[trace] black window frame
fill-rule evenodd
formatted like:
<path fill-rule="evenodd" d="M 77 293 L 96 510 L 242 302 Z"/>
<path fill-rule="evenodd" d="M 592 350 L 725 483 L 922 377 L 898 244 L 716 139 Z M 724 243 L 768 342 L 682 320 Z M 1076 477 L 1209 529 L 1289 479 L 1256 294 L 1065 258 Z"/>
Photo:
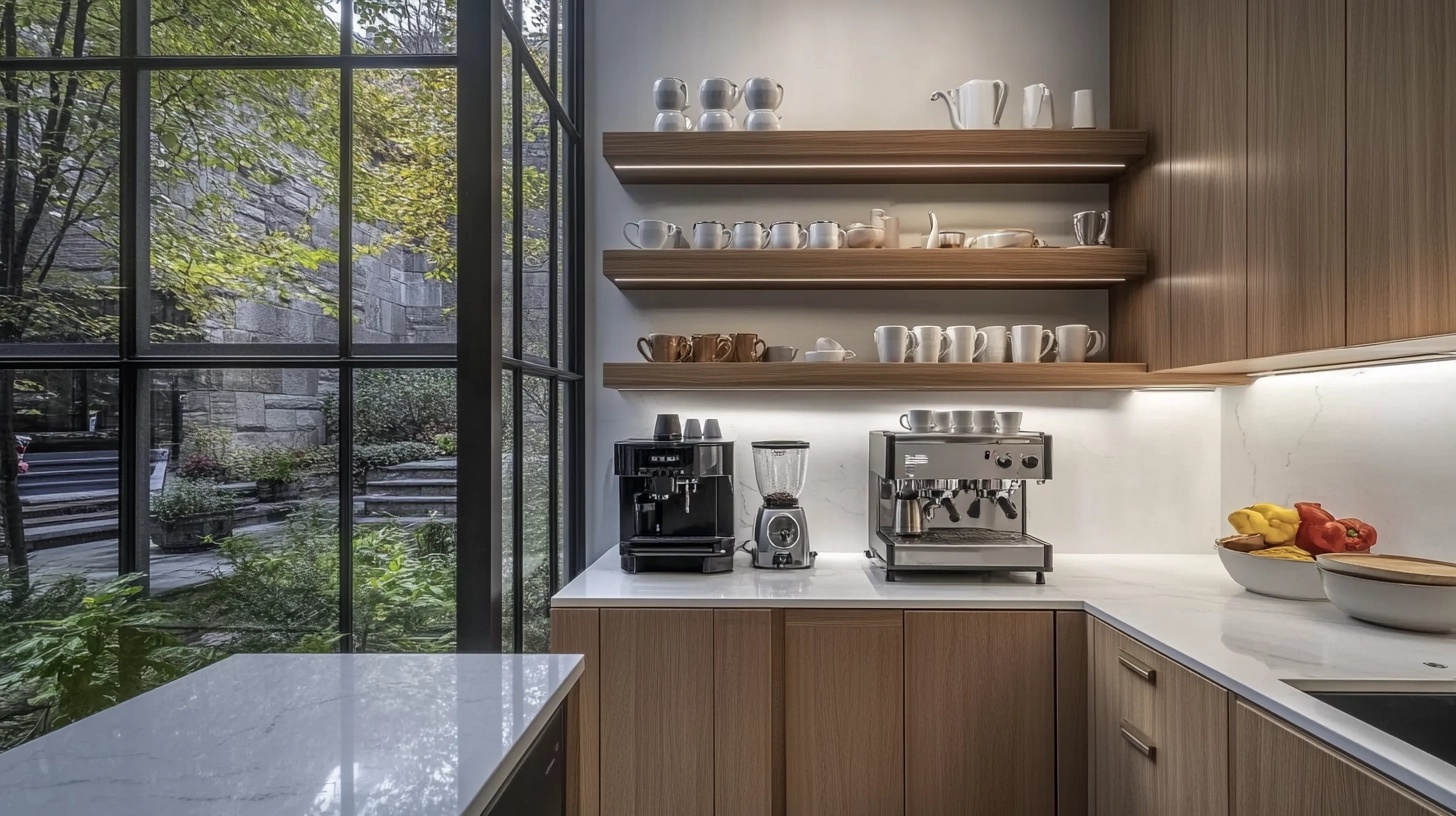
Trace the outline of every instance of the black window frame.
<path fill-rule="evenodd" d="M 109 71 L 120 73 L 120 342 L 114 347 L 28 344 L 0 349 L 0 367 L 7 369 L 97 369 L 118 371 L 121 416 L 118 571 L 148 576 L 150 558 L 148 460 L 153 372 L 188 369 L 337 369 L 340 406 L 351 406 L 355 372 L 370 369 L 457 369 L 459 417 L 457 616 L 457 649 L 461 652 L 499 652 L 503 643 L 504 553 L 513 553 L 514 649 L 522 645 L 522 528 L 508 541 L 500 519 L 504 491 L 521 489 L 518 463 L 513 486 L 502 480 L 502 421 L 520 428 L 522 401 L 516 398 L 514 416 L 502 418 L 501 373 L 512 372 L 517 398 L 525 375 L 543 378 L 551 384 L 552 593 L 559 588 L 559 558 L 570 578 L 585 568 L 584 264 L 583 0 L 553 0 L 551 8 L 551 64 L 544 73 L 534 62 L 518 24 L 520 0 L 513 0 L 514 17 L 501 0 L 459 1 L 457 51 L 449 54 L 357 53 L 353 28 L 353 0 L 340 0 L 340 53 L 325 55 L 233 56 L 158 56 L 150 54 L 150 0 L 121 0 L 121 54 L 113 56 L 25 57 L 0 54 L 0 72 Z M 150 344 L 150 73 L 168 70 L 330 69 L 340 71 L 339 300 L 342 315 L 351 314 L 353 181 L 353 72 L 358 69 L 447 68 L 457 70 L 458 258 L 457 298 L 469 317 L 458 322 L 456 346 L 355 344 L 352 320 L 340 319 L 338 350 L 323 354 L 318 346 Z M 563 166 L 562 212 L 553 212 L 551 247 L 551 359 L 545 362 L 502 354 L 502 201 L 501 192 L 502 43 L 511 42 L 518 75 L 533 83 L 547 102 L 552 118 L 551 167 Z M 353 480 L 341 477 L 339 504 L 340 587 L 339 614 L 340 649 L 352 651 Z M 340 470 L 347 473 L 354 446 L 351 411 L 340 410 Z M 564 516 L 556 517 L 558 486 L 565 486 Z M 555 94 L 555 82 L 565 82 L 571 93 L 563 100 Z M 556 238 L 555 218 L 564 219 L 564 247 Z M 515 298 L 515 326 L 520 327 L 521 300 Z M 559 77 L 555 57 L 559 52 L 564 64 Z M 565 411 L 564 426 L 554 412 Z"/>

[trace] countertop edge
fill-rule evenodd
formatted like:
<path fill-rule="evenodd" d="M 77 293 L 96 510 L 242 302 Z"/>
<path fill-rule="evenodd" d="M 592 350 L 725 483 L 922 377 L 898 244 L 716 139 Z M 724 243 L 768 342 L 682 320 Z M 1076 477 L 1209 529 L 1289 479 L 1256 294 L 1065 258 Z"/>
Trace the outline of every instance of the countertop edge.
<path fill-rule="evenodd" d="M 626 598 L 598 599 L 567 598 L 552 600 L 551 609 L 586 608 L 639 608 L 643 609 L 712 608 L 729 609 L 762 608 L 863 609 L 876 608 L 917 609 L 1011 610 L 1054 611 L 1087 611 L 1087 602 L 1079 600 L 959 600 L 885 601 L 817 599 L 769 599 L 664 598 L 660 599 Z"/>
<path fill-rule="evenodd" d="M 569 673 L 555 690 L 539 708 L 536 715 L 486 780 L 482 788 L 471 800 L 463 811 L 461 816 L 476 816 L 484 813 L 511 774 L 516 768 L 569 694 L 578 684 L 585 671 L 585 656 L 575 655 L 576 659 Z"/>

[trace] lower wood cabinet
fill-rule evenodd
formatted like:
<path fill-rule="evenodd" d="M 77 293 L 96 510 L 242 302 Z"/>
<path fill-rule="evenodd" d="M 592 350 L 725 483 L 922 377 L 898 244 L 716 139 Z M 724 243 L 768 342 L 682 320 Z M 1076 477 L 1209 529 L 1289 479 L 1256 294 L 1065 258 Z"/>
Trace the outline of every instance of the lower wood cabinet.
<path fill-rule="evenodd" d="M 1095 772 L 1092 780 L 1095 816 L 1226 816 L 1228 812 L 1228 692 L 1099 622 L 1094 626 L 1092 667 L 1092 735 Z"/>
<path fill-rule="evenodd" d="M 1233 795 L 1235 816 L 1437 816 L 1446 812 L 1429 805 L 1382 778 L 1245 703 L 1239 701 L 1234 708 Z"/>
<path fill-rule="evenodd" d="M 904 693 L 904 646 L 903 613 L 899 610 L 789 610 L 784 613 L 786 813 L 790 816 L 896 816 L 905 813 Z"/>
<path fill-rule="evenodd" d="M 908 611 L 904 612 L 905 810 L 907 816 L 1054 816 L 1057 811 L 1057 713 L 1055 612 Z"/>

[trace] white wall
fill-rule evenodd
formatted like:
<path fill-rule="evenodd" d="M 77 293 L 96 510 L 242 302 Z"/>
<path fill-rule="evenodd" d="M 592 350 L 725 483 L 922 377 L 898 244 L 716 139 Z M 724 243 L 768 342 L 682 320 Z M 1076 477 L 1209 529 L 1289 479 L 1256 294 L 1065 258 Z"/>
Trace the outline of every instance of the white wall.
<path fill-rule="evenodd" d="M 1338 517 L 1359 517 L 1378 528 L 1380 552 L 1456 560 L 1456 427 L 1452 406 L 1456 404 L 1456 362 L 1437 362 L 1263 378 L 1249 388 L 1223 392 L 1222 504 L 1230 508 L 1266 500 L 1288 506 L 1296 501 L 1318 501 Z"/>
<path fill-rule="evenodd" d="M 620 233 L 625 222 L 653 216 L 689 226 L 699 220 L 866 220 L 873 206 L 903 217 L 905 233 L 924 232 L 932 209 L 946 226 L 974 229 L 1030 226 L 1055 243 L 1071 243 L 1070 214 L 1107 205 L 1105 186 L 623 187 L 600 158 L 599 132 L 651 128 L 651 82 L 659 76 L 681 76 L 693 89 L 702 77 L 771 75 L 785 86 L 784 127 L 799 129 L 893 129 L 949 127 L 946 108 L 929 94 L 973 78 L 1003 78 L 1015 91 L 1004 122 L 1019 125 L 1019 88 L 1044 81 L 1054 89 L 1058 126 L 1069 126 L 1072 90 L 1094 88 L 1102 126 L 1107 121 L 1108 7 L 1106 0 L 838 0 L 831 2 L 768 0 L 596 0 L 588 18 L 589 287 L 589 548 L 600 553 L 616 543 L 616 485 L 611 473 L 611 442 L 648 433 L 656 412 L 719 418 L 741 449 L 737 458 L 742 535 L 757 508 L 748 441 L 801 436 L 813 444 L 806 504 L 819 551 L 857 551 L 863 548 L 867 431 L 889 426 L 908 407 L 1002 407 L 1027 411 L 1026 427 L 1056 433 L 1055 480 L 1032 494 L 1031 529 L 1062 551 L 1203 551 L 1219 521 L 1219 398 L 1211 393 L 928 395 L 745 393 L 619 393 L 600 389 L 600 362 L 637 360 L 633 341 L 647 332 L 757 331 L 771 342 L 807 347 L 824 334 L 871 355 L 870 330 L 881 323 L 1086 323 L 1106 328 L 1106 297 L 1100 292 L 1000 293 L 623 293 L 600 280 L 600 250 L 627 246 Z"/>

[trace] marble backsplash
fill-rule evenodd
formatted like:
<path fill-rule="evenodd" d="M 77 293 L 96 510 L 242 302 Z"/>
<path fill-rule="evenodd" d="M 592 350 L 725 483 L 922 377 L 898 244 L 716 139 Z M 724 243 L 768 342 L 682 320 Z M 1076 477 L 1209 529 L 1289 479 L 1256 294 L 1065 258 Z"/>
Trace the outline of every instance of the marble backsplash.
<path fill-rule="evenodd" d="M 1247 388 L 1222 390 L 1222 491 L 1224 508 L 1242 506 L 1260 500 L 1289 505 L 1295 501 L 1319 501 L 1339 517 L 1354 516 L 1373 524 L 1380 533 L 1378 551 L 1456 560 L 1456 421 L 1456 361 L 1435 362 L 1267 377 Z"/>

